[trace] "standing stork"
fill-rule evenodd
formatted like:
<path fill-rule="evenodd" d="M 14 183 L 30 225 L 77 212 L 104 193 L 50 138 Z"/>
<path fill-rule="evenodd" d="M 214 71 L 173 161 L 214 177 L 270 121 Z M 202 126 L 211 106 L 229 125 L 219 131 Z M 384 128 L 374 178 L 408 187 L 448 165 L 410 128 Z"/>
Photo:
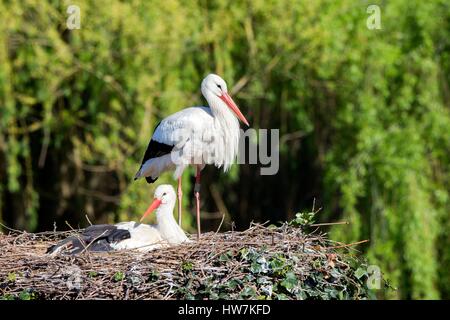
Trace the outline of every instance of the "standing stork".
<path fill-rule="evenodd" d="M 181 226 L 182 214 L 181 210 L 182 192 L 182 175 L 185 168 L 189 165 L 194 165 L 196 169 L 196 177 L 194 191 L 196 202 L 197 236 L 200 237 L 200 190 L 201 172 L 206 164 L 213 164 L 218 168 L 223 167 L 224 172 L 229 169 L 237 155 L 238 150 L 240 129 L 238 118 L 249 127 L 248 122 L 228 93 L 227 86 L 224 80 L 216 74 L 208 74 L 201 83 L 201 91 L 209 106 L 203 106 L 189 107 L 177 112 L 162 120 L 157 126 L 149 143 L 140 168 L 136 174 L 135 180 L 144 176 L 149 184 L 155 182 L 164 171 L 174 171 L 173 177 L 178 180 L 178 221 Z"/>

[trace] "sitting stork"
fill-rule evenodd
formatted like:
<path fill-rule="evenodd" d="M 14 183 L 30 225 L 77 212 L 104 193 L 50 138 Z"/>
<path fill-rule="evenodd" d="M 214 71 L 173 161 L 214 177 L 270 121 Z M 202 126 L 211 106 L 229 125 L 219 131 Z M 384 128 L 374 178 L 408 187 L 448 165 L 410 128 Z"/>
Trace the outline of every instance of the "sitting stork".
<path fill-rule="evenodd" d="M 196 200 L 197 237 L 200 237 L 200 173 L 206 164 L 213 164 L 217 167 L 227 171 L 236 157 L 238 151 L 240 128 L 238 118 L 249 127 L 248 122 L 230 96 L 225 81 L 217 75 L 211 73 L 202 80 L 201 91 L 210 107 L 200 106 L 186 108 L 169 116 L 161 121 L 156 127 L 149 143 L 139 170 L 135 176 L 135 180 L 144 176 L 149 184 L 155 182 L 164 171 L 174 171 L 174 179 L 178 179 L 178 213 L 179 225 L 181 225 L 181 218 L 182 184 L 181 179 L 184 169 L 189 165 L 194 165 L 196 169 L 196 180 L 194 188 L 194 193 Z"/>
<path fill-rule="evenodd" d="M 142 218 L 141 222 L 145 217 L 156 209 L 156 225 L 150 225 L 133 222 L 124 222 L 113 225 L 106 224 L 89 226 L 79 235 L 71 236 L 48 248 L 47 253 L 52 254 L 56 254 L 61 252 L 71 254 L 77 254 L 86 251 L 107 251 L 131 249 L 136 249 L 144 252 L 189 241 L 186 235 L 174 219 L 173 214 L 176 198 L 175 192 L 172 186 L 168 185 L 160 185 L 156 190 L 154 196 L 154 200 Z"/>

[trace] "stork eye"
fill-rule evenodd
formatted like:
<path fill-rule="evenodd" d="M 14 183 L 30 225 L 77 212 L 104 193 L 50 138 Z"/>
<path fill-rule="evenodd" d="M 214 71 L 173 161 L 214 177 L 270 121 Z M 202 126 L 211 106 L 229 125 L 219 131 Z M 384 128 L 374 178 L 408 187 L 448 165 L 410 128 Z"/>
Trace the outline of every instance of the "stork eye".
<path fill-rule="evenodd" d="M 221 85 L 217 84 L 217 87 L 220 89 L 222 89 Z"/>
<path fill-rule="evenodd" d="M 168 193 L 164 192 L 163 195 L 164 196 Z"/>

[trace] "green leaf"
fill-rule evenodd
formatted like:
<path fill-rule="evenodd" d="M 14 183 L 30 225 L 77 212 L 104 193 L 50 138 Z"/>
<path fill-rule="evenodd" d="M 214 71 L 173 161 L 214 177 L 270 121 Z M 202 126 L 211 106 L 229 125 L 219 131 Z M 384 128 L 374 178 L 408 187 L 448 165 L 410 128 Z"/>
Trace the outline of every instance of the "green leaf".
<path fill-rule="evenodd" d="M 154 281 L 158 280 L 160 276 L 161 275 L 157 272 L 153 270 L 152 270 L 149 276 L 149 279 L 148 280 L 153 282 Z"/>
<path fill-rule="evenodd" d="M 250 270 L 253 273 L 260 273 L 262 271 L 262 267 L 261 266 L 258 262 L 255 261 L 251 263 Z"/>
<path fill-rule="evenodd" d="M 239 279 L 233 279 L 229 281 L 226 284 L 229 289 L 233 290 L 237 287 L 242 283 Z"/>
<path fill-rule="evenodd" d="M 26 290 L 22 291 L 19 295 L 19 299 L 22 300 L 31 300 L 33 298 L 33 294 L 29 292 Z"/>
<path fill-rule="evenodd" d="M 300 291 L 296 293 L 296 298 L 299 300 L 304 300 L 308 298 L 308 296 L 306 292 L 307 291 L 302 290 L 298 290 Z"/>
<path fill-rule="evenodd" d="M 14 272 L 10 272 L 12 273 L 8 273 L 7 279 L 9 280 L 7 281 L 14 282 L 16 281 L 16 273 Z"/>
<path fill-rule="evenodd" d="M 286 294 L 280 293 L 281 294 L 276 294 L 276 299 L 281 300 L 289 300 L 288 296 Z"/>
<path fill-rule="evenodd" d="M 242 290 L 241 295 L 243 297 L 254 297 L 256 294 L 256 292 L 254 288 L 249 286 L 247 286 Z"/>
<path fill-rule="evenodd" d="M 223 262 L 227 262 L 230 261 L 230 255 L 229 257 L 228 253 L 223 253 L 225 254 L 221 254 L 219 258 L 219 261 Z"/>
<path fill-rule="evenodd" d="M 310 225 L 314 223 L 315 212 L 299 212 L 301 213 L 297 213 L 294 219 L 295 220 L 290 221 L 289 224 L 294 226 L 298 226 L 305 227 Z"/>
<path fill-rule="evenodd" d="M 358 268 L 355 272 L 355 276 L 359 279 L 368 273 L 366 271 L 365 269 L 360 267 L 361 268 Z"/>
<path fill-rule="evenodd" d="M 183 271 L 192 271 L 194 267 L 193 263 L 189 261 L 184 261 L 181 266 Z"/>
<path fill-rule="evenodd" d="M 98 274 L 98 273 L 94 271 L 90 271 L 88 274 L 88 277 L 93 278 L 97 276 Z"/>
<path fill-rule="evenodd" d="M 125 277 L 124 273 L 119 271 L 115 273 L 114 276 L 114 281 L 119 282 L 117 281 L 122 281 Z"/>
<path fill-rule="evenodd" d="M 285 287 L 287 291 L 288 290 L 290 293 L 298 284 L 298 280 L 296 276 L 293 272 L 288 272 L 285 277 L 283 281 L 281 282 L 281 286 Z"/>

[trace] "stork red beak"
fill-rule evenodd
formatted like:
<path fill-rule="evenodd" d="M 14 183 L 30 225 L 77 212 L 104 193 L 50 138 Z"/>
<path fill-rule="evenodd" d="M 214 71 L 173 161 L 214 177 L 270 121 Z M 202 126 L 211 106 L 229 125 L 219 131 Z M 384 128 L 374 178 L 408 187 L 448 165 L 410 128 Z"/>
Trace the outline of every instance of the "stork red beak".
<path fill-rule="evenodd" d="M 150 206 L 148 208 L 140 220 L 141 223 L 146 217 L 147 216 L 153 211 L 160 206 L 161 202 L 161 200 L 159 199 L 154 199 L 154 200 Z"/>
<path fill-rule="evenodd" d="M 240 120 L 248 126 L 249 126 L 249 123 L 241 112 L 238 107 L 232 99 L 228 94 L 229 93 L 223 93 L 220 97 L 229 107 L 229 108 L 233 110 L 233 111 Z"/>

